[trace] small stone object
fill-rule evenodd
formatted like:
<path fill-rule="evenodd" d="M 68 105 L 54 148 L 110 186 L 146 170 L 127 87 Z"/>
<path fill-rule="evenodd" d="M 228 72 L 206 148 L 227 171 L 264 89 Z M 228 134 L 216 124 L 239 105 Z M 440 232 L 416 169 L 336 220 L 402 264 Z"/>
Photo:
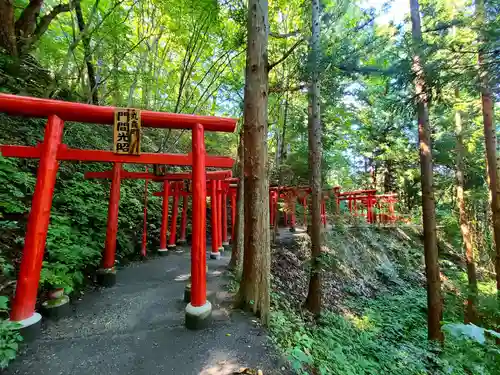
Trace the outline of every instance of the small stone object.
<path fill-rule="evenodd" d="M 64 288 L 56 288 L 48 293 L 49 300 L 43 302 L 41 310 L 43 316 L 53 320 L 57 320 L 61 318 L 70 314 L 70 308 L 69 301 L 70 301 L 68 296 L 64 295 Z"/>

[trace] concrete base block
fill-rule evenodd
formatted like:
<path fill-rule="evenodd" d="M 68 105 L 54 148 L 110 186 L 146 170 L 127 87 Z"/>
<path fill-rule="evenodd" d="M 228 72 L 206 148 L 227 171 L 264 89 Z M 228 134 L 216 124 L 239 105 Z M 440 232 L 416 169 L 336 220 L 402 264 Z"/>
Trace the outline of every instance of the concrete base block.
<path fill-rule="evenodd" d="M 185 239 L 180 239 L 177 241 L 177 245 L 182 246 L 187 244 L 187 240 Z"/>
<path fill-rule="evenodd" d="M 224 251 L 229 251 L 231 248 L 231 244 L 230 246 L 229 242 L 223 242 L 222 245 L 224 249 Z"/>
<path fill-rule="evenodd" d="M 28 318 L 21 321 L 17 321 L 16 323 L 20 324 L 19 333 L 23 338 L 24 342 L 28 342 L 32 341 L 39 335 L 41 328 L 41 324 L 42 316 L 38 313 L 34 312 L 32 316 Z"/>
<path fill-rule="evenodd" d="M 70 300 L 68 296 L 64 295 L 55 299 L 51 299 L 43 302 L 41 311 L 44 317 L 53 320 L 57 320 L 63 317 L 71 315 L 71 310 L 69 302 Z"/>
<path fill-rule="evenodd" d="M 169 250 L 167 249 L 158 249 L 157 253 L 159 253 L 157 254 L 161 256 L 165 256 L 169 255 Z"/>
<path fill-rule="evenodd" d="M 113 268 L 105 269 L 98 269 L 96 276 L 98 284 L 104 287 L 112 287 L 116 282 L 116 271 L 114 267 Z"/>
<path fill-rule="evenodd" d="M 290 232 L 294 233 L 296 231 L 295 227 L 290 227 L 289 230 Z"/>
<path fill-rule="evenodd" d="M 176 248 L 176 244 L 169 244 L 168 246 L 167 244 L 167 249 L 175 249 Z"/>
<path fill-rule="evenodd" d="M 212 259 L 216 260 L 220 259 L 220 252 L 215 252 L 217 253 L 211 252 L 210 255 L 210 259 Z"/>
<path fill-rule="evenodd" d="M 205 301 L 207 302 L 202 306 L 193 307 L 190 302 L 186 307 L 185 318 L 185 322 L 186 328 L 193 330 L 197 330 L 202 329 L 207 327 L 210 321 L 212 309 L 212 305 L 209 301 Z"/>

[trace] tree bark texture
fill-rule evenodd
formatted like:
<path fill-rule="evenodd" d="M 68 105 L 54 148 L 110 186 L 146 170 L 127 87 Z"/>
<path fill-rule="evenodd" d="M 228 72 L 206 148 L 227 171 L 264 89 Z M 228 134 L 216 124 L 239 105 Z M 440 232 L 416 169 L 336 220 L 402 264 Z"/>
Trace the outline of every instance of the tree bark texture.
<path fill-rule="evenodd" d="M 14 21 L 14 13 L 13 0 L 0 0 L 0 48 L 3 48 L 10 55 L 16 57 L 18 54 L 16 40 Z"/>
<path fill-rule="evenodd" d="M 472 233 L 470 227 L 466 209 L 466 205 L 464 193 L 465 181 L 464 174 L 465 166 L 464 162 L 465 156 L 464 137 L 463 135 L 464 131 L 462 121 L 462 113 L 458 108 L 455 113 L 456 150 L 456 187 L 457 205 L 459 213 L 459 220 L 462 237 L 465 253 L 468 281 L 468 289 L 467 308 L 465 316 L 465 323 L 477 323 L 476 303 L 477 295 L 477 282 L 472 239 Z M 455 88 L 455 96 L 458 103 L 459 100 L 459 90 Z"/>
<path fill-rule="evenodd" d="M 485 62 L 484 49 L 486 38 L 480 35 L 478 61 L 479 65 L 481 97 L 486 158 L 491 203 L 491 207 L 493 230 L 495 245 L 495 267 L 497 287 L 498 293 L 500 297 L 500 179 L 497 171 L 499 162 L 497 159 L 497 154 L 496 150 L 497 146 L 496 129 L 494 125 L 494 108 L 493 97 L 487 69 L 484 65 Z M 485 21 L 485 9 L 484 0 L 476 0 L 476 18 L 481 26 Z"/>
<path fill-rule="evenodd" d="M 261 321 L 265 326 L 269 320 L 270 294 L 270 242 L 269 219 L 269 186 L 267 170 L 267 139 L 268 79 L 268 56 L 267 52 L 269 28 L 268 23 L 268 0 L 249 0 L 248 4 L 246 73 L 244 103 L 244 211 L 245 222 L 243 271 L 239 292 L 239 303 L 244 307 L 249 307 L 256 315 L 260 316 Z"/>
<path fill-rule="evenodd" d="M 424 247 L 426 270 L 428 310 L 428 337 L 432 340 L 444 340 L 440 325 L 443 310 L 441 292 L 440 270 L 438 260 L 438 255 L 435 210 L 435 203 L 433 185 L 433 172 L 431 142 L 431 133 L 429 121 L 429 108 L 428 97 L 421 51 L 422 41 L 421 23 L 418 0 L 410 0 L 411 19 L 412 23 L 413 53 L 412 70 L 414 74 L 415 89 L 417 101 L 418 129 L 419 133 L 421 176 Z"/>
<path fill-rule="evenodd" d="M 55 6 L 49 13 L 40 18 L 40 13 L 44 0 L 31 0 L 22 11 L 17 21 L 15 20 L 14 5 L 14 0 L 0 0 L 0 48 L 4 49 L 10 56 L 17 57 L 24 54 L 29 53 L 33 46 L 47 30 L 50 24 L 60 13 L 70 11 L 70 4 L 60 4 Z"/>
<path fill-rule="evenodd" d="M 320 46 L 320 5 L 319 0 L 312 0 L 312 35 L 310 41 L 310 58 L 311 82 L 309 90 L 308 127 L 309 157 L 309 176 L 311 191 L 310 207 L 311 219 L 311 270 L 308 294 L 305 304 L 306 308 L 314 314 L 319 315 L 321 311 L 321 283 L 320 272 L 321 266 L 319 260 L 321 253 L 322 232 L 321 213 L 322 187 L 321 165 L 322 155 L 322 132 L 320 116 L 320 91 L 318 65 L 318 58 Z"/>
<path fill-rule="evenodd" d="M 244 248 L 244 180 L 243 176 L 244 174 L 243 170 L 244 166 L 244 146 L 243 139 L 244 135 L 241 130 L 238 149 L 238 175 L 240 178 L 237 189 L 236 208 L 235 232 L 235 237 L 232 241 L 232 250 L 229 268 L 234 271 L 235 275 L 239 278 L 242 272 L 242 267 Z"/>
<path fill-rule="evenodd" d="M 92 58 L 90 42 L 90 38 L 88 34 L 82 12 L 80 0 L 76 0 L 74 3 L 78 26 L 79 30 L 82 35 L 82 42 L 84 49 L 84 60 L 86 65 L 88 77 L 89 89 L 89 101 L 93 104 L 99 104 L 98 95 L 98 91 L 96 85 L 96 76 L 94 66 L 92 62 Z"/>

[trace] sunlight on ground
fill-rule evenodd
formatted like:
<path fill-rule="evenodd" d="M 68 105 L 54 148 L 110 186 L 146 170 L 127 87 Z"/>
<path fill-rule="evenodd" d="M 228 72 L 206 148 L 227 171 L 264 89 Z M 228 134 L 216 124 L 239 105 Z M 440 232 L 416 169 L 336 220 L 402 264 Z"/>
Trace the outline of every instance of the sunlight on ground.
<path fill-rule="evenodd" d="M 229 357 L 229 353 L 228 353 L 214 351 L 211 353 L 211 357 L 208 362 L 201 371 L 198 375 L 229 375 L 239 370 L 240 366 L 236 362 L 234 359 L 226 359 Z"/>
<path fill-rule="evenodd" d="M 491 280 L 484 282 L 485 281 L 478 282 L 478 291 L 483 294 L 488 295 L 494 295 L 497 293 L 496 284 L 495 280 Z"/>
<path fill-rule="evenodd" d="M 177 281 L 185 281 L 189 279 L 190 278 L 190 274 L 185 274 L 177 276 L 174 280 Z"/>
<path fill-rule="evenodd" d="M 368 330 L 373 328 L 374 327 L 373 322 L 371 322 L 369 316 L 365 315 L 361 317 L 354 315 L 350 313 L 346 313 L 347 314 L 344 314 L 345 318 L 351 322 L 352 322 L 355 327 L 360 330 Z"/>

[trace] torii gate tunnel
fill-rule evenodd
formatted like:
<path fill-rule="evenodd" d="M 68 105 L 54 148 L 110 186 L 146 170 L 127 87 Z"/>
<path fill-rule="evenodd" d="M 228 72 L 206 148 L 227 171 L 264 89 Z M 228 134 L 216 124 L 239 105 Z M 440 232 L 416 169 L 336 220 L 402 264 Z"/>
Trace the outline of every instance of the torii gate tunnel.
<path fill-rule="evenodd" d="M 204 131 L 234 132 L 237 119 L 146 111 L 141 111 L 141 127 L 177 129 L 190 129 L 192 133 L 192 153 L 187 155 L 142 153 L 137 155 L 116 154 L 110 151 L 70 149 L 62 143 L 64 122 L 69 121 L 109 125 L 114 124 L 116 108 L 35 98 L 4 94 L 0 94 L 0 111 L 7 114 L 48 119 L 45 129 L 43 142 L 36 147 L 16 146 L 0 146 L 2 154 L 7 157 L 40 158 L 35 187 L 18 278 L 10 319 L 20 323 L 23 328 L 38 327 L 41 317 L 35 310 L 37 294 L 48 228 L 56 176 L 60 160 L 70 160 L 104 162 L 146 164 L 192 165 L 193 211 L 197 213 L 192 219 L 191 275 L 192 281 L 191 301 L 186 308 L 186 325 L 191 328 L 197 328 L 197 322 L 211 315 L 211 305 L 206 298 L 206 241 L 205 237 L 206 207 L 206 156 Z M 227 158 L 213 158 L 212 167 L 227 167 Z M 118 175 L 119 169 L 115 168 Z"/>

